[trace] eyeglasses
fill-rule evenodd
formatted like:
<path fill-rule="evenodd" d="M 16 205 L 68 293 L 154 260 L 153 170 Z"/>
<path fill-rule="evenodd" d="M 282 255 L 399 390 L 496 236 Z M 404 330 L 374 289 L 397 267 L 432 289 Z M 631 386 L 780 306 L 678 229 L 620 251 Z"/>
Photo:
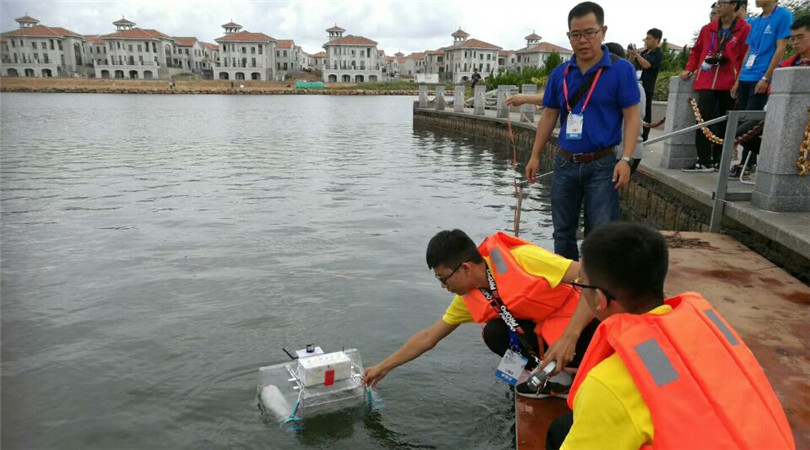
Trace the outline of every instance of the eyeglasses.
<path fill-rule="evenodd" d="M 454 275 L 462 265 L 468 261 L 464 261 L 455 268 L 449 275 L 442 277 L 437 274 L 434 274 L 435 278 L 443 285 L 447 285 L 447 281 Z"/>
<path fill-rule="evenodd" d="M 580 32 L 578 31 L 572 32 L 568 32 L 567 34 L 571 42 L 575 42 L 579 40 L 584 37 L 588 40 L 592 40 L 601 30 L 601 29 L 592 30 L 594 29 L 591 29 Z"/>
<path fill-rule="evenodd" d="M 595 290 L 597 289 L 601 290 L 604 294 L 608 301 L 612 300 L 615 298 L 604 289 L 600 287 L 592 285 L 580 283 L 573 281 L 569 283 L 577 292 L 581 292 L 581 289 L 591 289 Z"/>

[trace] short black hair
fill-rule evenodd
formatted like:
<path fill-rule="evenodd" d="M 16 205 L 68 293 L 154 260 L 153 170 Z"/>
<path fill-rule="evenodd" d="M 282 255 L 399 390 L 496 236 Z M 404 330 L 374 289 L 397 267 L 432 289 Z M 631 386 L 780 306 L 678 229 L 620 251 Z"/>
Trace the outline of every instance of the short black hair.
<path fill-rule="evenodd" d="M 738 11 L 743 7 L 747 7 L 748 3 L 746 0 L 731 0 L 732 3 L 735 3 L 735 12 Z"/>
<path fill-rule="evenodd" d="M 810 30 L 810 14 L 806 14 L 800 16 L 794 20 L 793 24 L 791 25 L 790 30 L 798 30 L 804 27 Z"/>
<path fill-rule="evenodd" d="M 617 56 L 624 59 L 626 54 L 624 48 L 619 44 L 614 42 L 612 42 L 605 44 L 607 47 L 610 53 Z"/>
<path fill-rule="evenodd" d="M 651 29 L 647 31 L 647 35 L 651 36 L 655 39 L 659 41 L 661 41 L 663 34 L 661 30 L 656 28 L 651 28 Z"/>
<path fill-rule="evenodd" d="M 664 282 L 668 268 L 668 251 L 666 241 L 659 231 L 642 224 L 627 222 L 610 222 L 592 231 L 582 244 L 583 268 L 588 277 L 588 282 L 603 289 L 621 301 L 625 301 L 631 312 L 634 307 L 643 308 L 653 302 L 664 301 Z"/>
<path fill-rule="evenodd" d="M 483 259 L 475 244 L 466 233 L 457 229 L 445 230 L 438 233 L 429 241 L 426 253 L 426 260 L 428 268 L 432 269 L 441 265 L 449 268 L 458 266 L 465 262 L 470 261 L 477 263 L 481 263 Z"/>
<path fill-rule="evenodd" d="M 568 27 L 570 31 L 572 18 L 581 18 L 593 12 L 600 27 L 604 25 L 604 11 L 602 7 L 596 3 L 589 1 L 580 3 L 570 10 L 568 17 Z"/>

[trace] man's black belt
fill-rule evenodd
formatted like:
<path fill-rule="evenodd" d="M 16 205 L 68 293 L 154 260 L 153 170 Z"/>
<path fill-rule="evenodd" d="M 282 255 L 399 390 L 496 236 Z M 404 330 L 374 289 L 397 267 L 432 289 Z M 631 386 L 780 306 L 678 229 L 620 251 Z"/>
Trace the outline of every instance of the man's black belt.
<path fill-rule="evenodd" d="M 615 148 L 611 148 L 600 150 L 595 152 L 587 153 L 571 153 L 561 148 L 557 151 L 565 158 L 577 163 L 590 162 L 604 157 L 610 154 L 615 154 Z"/>

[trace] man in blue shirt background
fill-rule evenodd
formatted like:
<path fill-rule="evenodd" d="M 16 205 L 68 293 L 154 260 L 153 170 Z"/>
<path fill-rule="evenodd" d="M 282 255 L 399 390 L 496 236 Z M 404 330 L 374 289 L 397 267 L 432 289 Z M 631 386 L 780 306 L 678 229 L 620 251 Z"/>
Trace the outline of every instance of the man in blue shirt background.
<path fill-rule="evenodd" d="M 532 183 L 536 181 L 540 153 L 544 148 L 559 118 L 561 126 L 558 141 L 560 148 L 555 157 L 551 197 L 552 218 L 555 253 L 576 261 L 579 254 L 576 237 L 583 202 L 586 213 L 586 230 L 593 230 L 603 224 L 620 218 L 618 189 L 629 183 L 635 142 L 629 138 L 625 143 L 621 157 L 618 161 L 615 148 L 622 140 L 622 121 L 625 134 L 631 136 L 636 134 L 640 124 L 638 109 L 640 95 L 633 66 L 628 61 L 620 59 L 613 61 L 607 48 L 602 45 L 607 28 L 604 24 L 604 10 L 597 4 L 589 1 L 577 4 L 568 15 L 569 37 L 575 55 L 572 59 L 556 68 L 549 78 L 543 99 L 544 111 L 539 122 L 531 157 L 526 168 L 526 177 Z"/>
<path fill-rule="evenodd" d="M 737 97 L 736 110 L 762 110 L 767 102 L 767 97 L 773 73 L 784 55 L 790 35 L 790 27 L 793 21 L 793 15 L 787 8 L 777 6 L 777 0 L 756 0 L 756 6 L 762 9 L 762 13 L 750 21 L 751 30 L 745 43 L 749 46 L 748 52 L 743 60 L 743 66 L 737 82 L 731 92 L 732 97 Z M 756 159 L 759 149 L 759 139 L 746 146 L 742 157 L 744 163 L 749 151 L 753 152 L 750 160 L 749 167 L 756 165 Z M 738 176 L 743 167 L 735 167 L 732 171 L 732 176 Z"/>

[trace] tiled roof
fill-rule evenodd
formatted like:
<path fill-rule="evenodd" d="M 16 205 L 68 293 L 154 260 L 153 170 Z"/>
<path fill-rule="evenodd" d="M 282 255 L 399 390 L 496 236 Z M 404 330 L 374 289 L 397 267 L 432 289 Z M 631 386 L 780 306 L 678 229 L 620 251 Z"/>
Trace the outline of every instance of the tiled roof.
<path fill-rule="evenodd" d="M 101 39 L 99 35 L 84 35 L 83 38 L 88 42 L 98 45 L 104 45 L 105 41 Z"/>
<path fill-rule="evenodd" d="M 278 40 L 277 47 L 277 48 L 284 49 L 290 49 L 294 47 L 294 40 Z"/>
<path fill-rule="evenodd" d="M 27 15 L 26 15 L 19 18 L 15 19 L 16 22 L 21 23 L 36 23 L 40 22 L 36 19 Z"/>
<path fill-rule="evenodd" d="M 245 31 L 240 32 L 226 35 L 219 38 L 215 39 L 216 42 L 267 42 L 276 41 L 271 37 L 262 33 L 256 33 Z"/>
<path fill-rule="evenodd" d="M 512 55 L 516 52 L 509 50 L 502 50 L 500 51 L 499 52 L 499 56 L 503 57 Z"/>
<path fill-rule="evenodd" d="M 395 57 L 391 56 L 386 56 L 385 59 L 386 62 L 393 62 L 395 59 Z"/>
<path fill-rule="evenodd" d="M 446 50 L 466 49 L 473 48 L 478 49 L 497 50 L 501 50 L 501 47 L 482 41 L 475 39 L 470 39 L 458 43 L 450 47 L 446 48 Z"/>
<path fill-rule="evenodd" d="M 216 44 L 209 43 L 205 42 L 201 42 L 201 44 L 203 47 L 213 51 L 217 51 L 219 50 L 219 46 Z"/>
<path fill-rule="evenodd" d="M 375 46 L 378 44 L 377 42 L 361 36 L 346 35 L 348 36 L 342 38 L 333 40 L 328 42 L 324 44 L 324 46 L 335 45 L 354 45 L 371 46 Z"/>
<path fill-rule="evenodd" d="M 224 28 L 241 28 L 242 26 L 232 21 L 221 26 Z"/>
<path fill-rule="evenodd" d="M 408 59 L 420 60 L 424 59 L 425 55 L 425 53 L 423 52 L 415 52 L 408 55 Z"/>
<path fill-rule="evenodd" d="M 330 28 L 325 31 L 329 32 L 345 32 L 346 30 L 336 25 L 335 26 Z"/>
<path fill-rule="evenodd" d="M 459 29 L 450 36 L 454 37 L 469 37 L 470 35 L 459 28 Z"/>
<path fill-rule="evenodd" d="M 427 51 L 426 54 L 429 55 L 444 55 L 446 46 L 445 48 L 441 48 L 433 51 Z"/>
<path fill-rule="evenodd" d="M 396 62 L 400 64 L 404 64 L 406 62 L 406 58 L 402 56 L 397 56 L 396 58 Z"/>
<path fill-rule="evenodd" d="M 2 33 L 2 35 L 8 37 L 24 36 L 31 37 L 73 37 L 82 38 L 82 36 L 72 31 L 59 27 L 49 27 L 42 25 L 33 26 Z"/>
<path fill-rule="evenodd" d="M 193 37 L 172 37 L 176 42 L 178 46 L 185 47 L 189 47 L 193 46 L 195 42 L 198 42 L 197 38 Z"/>
<path fill-rule="evenodd" d="M 525 37 L 524 39 L 529 40 L 540 40 L 543 38 L 534 32 L 533 33 Z"/>
<path fill-rule="evenodd" d="M 117 39 L 172 39 L 170 36 L 152 29 L 143 29 L 135 27 L 131 29 L 119 31 L 111 34 L 100 36 L 100 38 L 104 40 Z"/>
<path fill-rule="evenodd" d="M 122 16 L 122 19 L 116 20 L 118 21 L 113 22 L 114 25 L 129 25 L 133 26 L 136 24 L 126 19 Z"/>
<path fill-rule="evenodd" d="M 517 51 L 516 53 L 520 54 L 533 53 L 549 53 L 555 51 L 559 53 L 572 54 L 572 50 L 566 49 L 566 48 L 549 43 L 544 42 L 537 45 L 529 48 L 525 48 Z"/>
<path fill-rule="evenodd" d="M 322 51 L 317 53 L 316 53 L 311 56 L 314 58 L 324 58 L 327 56 L 326 52 Z"/>

